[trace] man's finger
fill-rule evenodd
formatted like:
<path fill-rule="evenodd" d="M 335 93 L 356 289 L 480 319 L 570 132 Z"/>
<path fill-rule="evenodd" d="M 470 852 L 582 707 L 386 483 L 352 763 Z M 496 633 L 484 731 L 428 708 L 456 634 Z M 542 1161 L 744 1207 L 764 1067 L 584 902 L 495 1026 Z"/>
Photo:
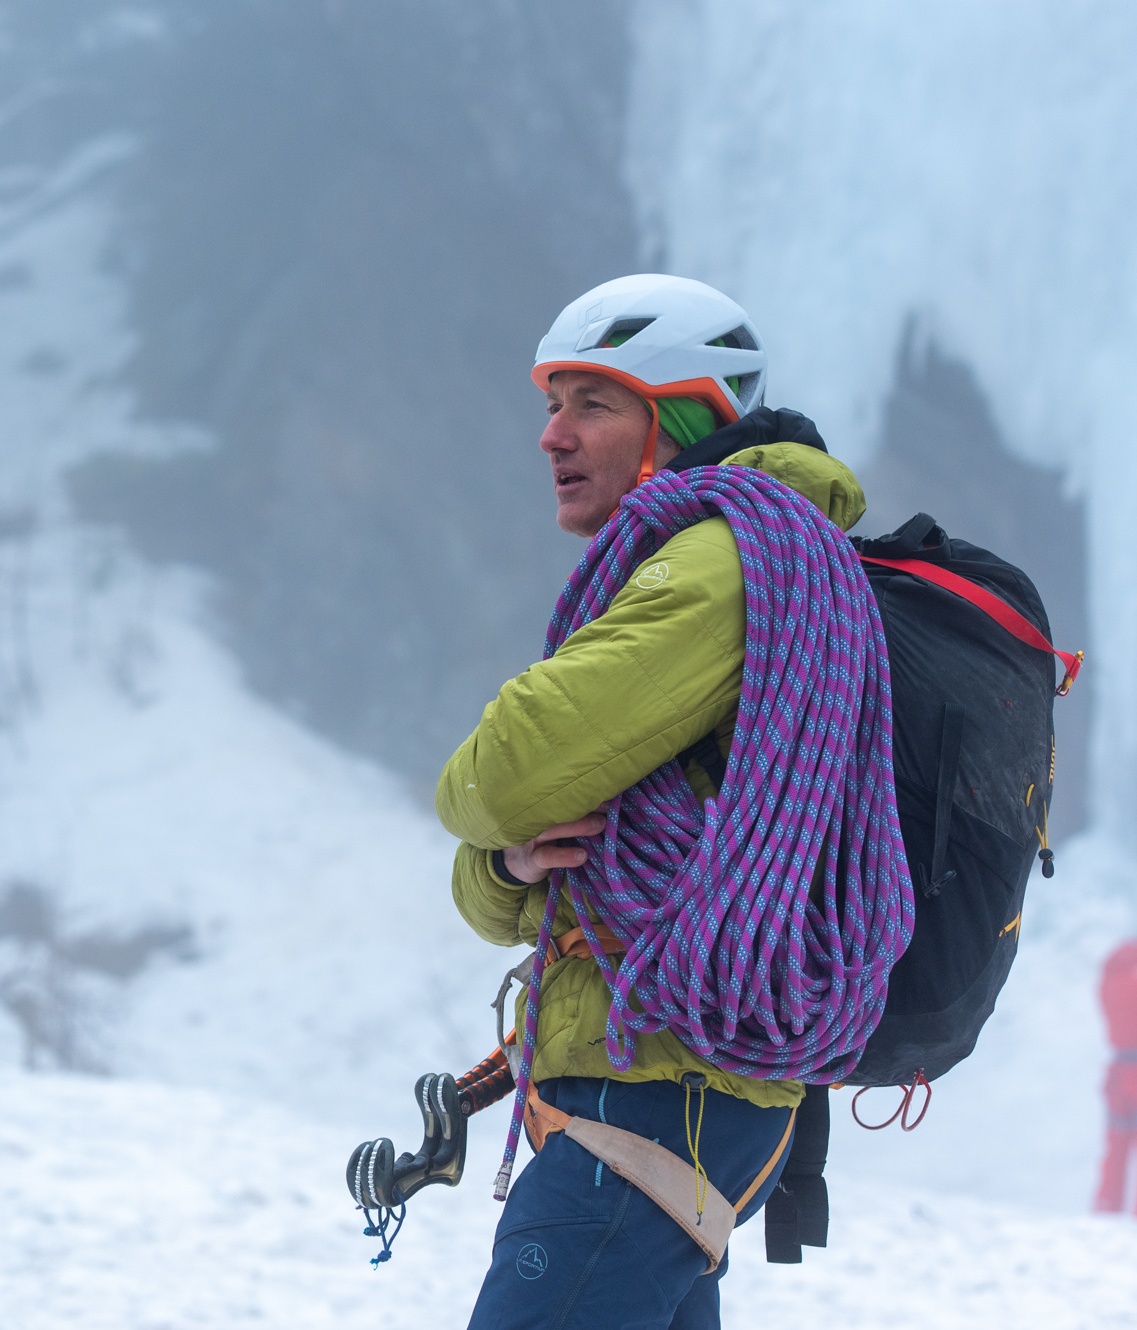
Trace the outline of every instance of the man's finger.
<path fill-rule="evenodd" d="M 597 813 L 593 813 L 573 822 L 556 825 L 539 834 L 535 839 L 535 844 L 543 844 L 553 840 L 569 839 L 576 836 L 594 836 L 600 834 L 605 828 L 605 818 Z"/>
<path fill-rule="evenodd" d="M 563 846 L 551 843 L 546 843 L 535 848 L 531 856 L 534 863 L 539 867 L 546 870 L 556 868 L 580 867 L 587 860 L 587 851 L 581 846 Z"/>

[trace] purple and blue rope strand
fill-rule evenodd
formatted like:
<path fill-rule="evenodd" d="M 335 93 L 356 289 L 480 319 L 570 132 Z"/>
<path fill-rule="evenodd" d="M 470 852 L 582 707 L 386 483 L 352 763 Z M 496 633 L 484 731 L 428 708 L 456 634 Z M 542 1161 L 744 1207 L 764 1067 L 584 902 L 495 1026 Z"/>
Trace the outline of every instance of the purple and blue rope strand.
<path fill-rule="evenodd" d="M 535 1044 L 541 977 L 560 893 L 566 890 L 613 998 L 605 1037 L 612 1067 L 627 1071 L 634 1059 L 637 1034 L 670 1029 L 699 1056 L 727 1071 L 755 1077 L 836 1081 L 851 1070 L 882 1014 L 889 972 L 910 941 L 913 918 L 912 891 L 897 819 L 892 761 L 891 700 L 883 626 L 866 577 L 849 540 L 803 496 L 760 472 L 740 467 L 709 467 L 659 475 L 625 496 L 618 512 L 593 541 L 557 601 L 544 653 L 550 657 L 576 629 L 602 615 L 636 568 L 681 530 L 714 514 L 726 518 L 738 547 L 745 591 L 746 641 L 738 715 L 724 783 L 717 799 L 700 805 L 676 761 L 667 762 L 610 803 L 604 837 L 581 868 L 552 874 L 527 1002 L 516 1101 L 496 1194 L 504 1196 L 518 1145 Z M 619 967 L 605 954 L 590 919 L 589 906 L 627 947 Z M 820 873 L 821 901 L 811 900 L 810 887 Z"/>

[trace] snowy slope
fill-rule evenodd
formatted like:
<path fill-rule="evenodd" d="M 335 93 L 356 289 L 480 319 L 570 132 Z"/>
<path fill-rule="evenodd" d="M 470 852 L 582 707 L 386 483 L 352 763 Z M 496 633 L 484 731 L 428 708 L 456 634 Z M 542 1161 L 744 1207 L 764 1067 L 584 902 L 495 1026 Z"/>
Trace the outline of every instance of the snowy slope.
<path fill-rule="evenodd" d="M 475 950 L 449 905 L 450 842 L 386 773 L 345 756 L 247 694 L 231 661 L 210 637 L 209 585 L 187 571 L 148 568 L 114 530 L 74 522 L 64 483 L 68 466 L 106 448 L 148 455 L 210 445 L 194 431 L 141 425 L 119 373 L 134 349 L 121 282 L 104 261 L 116 218 L 98 189 L 99 174 L 130 144 L 93 144 L 29 189 L 0 236 L 0 298 L 7 314 L 0 343 L 3 463 L 0 469 L 0 1001 L 0 1050 L 38 1065 L 145 1072 L 178 1081 L 289 1096 L 324 1113 L 348 1113 L 392 1057 L 473 1058 L 490 1028 L 452 1000 L 459 971 L 496 990 L 498 960 Z"/>
<path fill-rule="evenodd" d="M 70 1063 L 287 1098 L 326 1115 L 351 1112 L 389 1060 L 473 1057 L 492 1028 L 453 1001 L 458 973 L 477 976 L 486 992 L 496 987 L 498 965 L 491 953 L 483 964 L 449 902 L 450 842 L 383 772 L 341 755 L 247 695 L 221 652 L 191 623 L 177 618 L 178 578 L 154 578 L 136 567 L 87 604 L 92 637 L 109 638 L 108 652 L 36 672 L 43 700 L 23 722 L 20 753 L 7 762 L 1 794 L 9 830 L 0 847 L 0 882 L 36 884 L 56 910 L 54 953 L 60 985 L 73 985 L 77 1022 Z M 182 936 L 126 978 L 65 962 L 77 939 L 99 933 L 125 938 L 148 924 Z M 124 638 L 135 654 L 128 688 L 113 663 Z M 32 965 L 36 946 L 28 939 L 22 955 Z"/>

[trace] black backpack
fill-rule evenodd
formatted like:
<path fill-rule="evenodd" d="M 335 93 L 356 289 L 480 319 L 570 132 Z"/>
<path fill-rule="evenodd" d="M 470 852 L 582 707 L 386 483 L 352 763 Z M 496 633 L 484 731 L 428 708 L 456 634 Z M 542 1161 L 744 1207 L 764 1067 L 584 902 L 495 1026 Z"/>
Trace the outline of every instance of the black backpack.
<path fill-rule="evenodd" d="M 1055 675 L 1048 620 L 1037 591 L 1023 572 L 986 550 L 947 536 L 928 514 L 918 514 L 890 536 L 855 542 L 880 608 L 888 644 L 894 711 L 894 760 L 900 823 L 915 891 L 916 917 L 912 942 L 891 973 L 884 1015 L 848 1082 L 857 1086 L 911 1085 L 919 1076 L 930 1082 L 969 1055 L 1002 987 L 1016 953 L 1025 887 L 1037 855 L 1048 877 L 1054 871 L 1046 827 L 1054 774 L 1053 710 Z M 1069 657 L 1066 690 L 1081 661 Z"/>
<path fill-rule="evenodd" d="M 847 1082 L 857 1086 L 904 1086 L 902 1126 L 916 1126 L 906 1119 L 913 1093 L 969 1055 L 1001 989 L 1016 953 L 1025 886 L 1037 854 L 1048 877 L 1054 871 L 1046 826 L 1054 776 L 1053 707 L 1055 676 L 1047 617 L 1035 587 L 1020 570 L 986 550 L 947 536 L 930 515 L 920 513 L 890 535 L 874 540 L 855 539 L 882 616 L 888 646 L 894 714 L 894 761 L 900 824 L 915 891 L 916 913 L 912 943 L 891 973 L 884 1015 Z M 801 1244 L 825 1246 L 828 1211 L 824 1174 L 829 1132 L 829 1087 L 811 1085 L 797 1115 L 794 1144 L 781 1180 L 766 1206 L 766 1253 L 771 1262 L 801 1261 Z M 726 772 L 709 735 L 681 757 L 695 757 L 718 786 Z M 1056 653 L 1068 668 L 1058 692 L 1068 691 L 1082 658 Z"/>

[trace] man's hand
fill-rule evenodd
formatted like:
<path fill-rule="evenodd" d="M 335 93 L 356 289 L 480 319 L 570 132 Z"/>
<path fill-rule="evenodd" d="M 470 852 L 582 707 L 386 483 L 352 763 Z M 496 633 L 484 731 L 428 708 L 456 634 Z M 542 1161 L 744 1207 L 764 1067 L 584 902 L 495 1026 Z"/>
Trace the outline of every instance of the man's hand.
<path fill-rule="evenodd" d="M 505 864 L 512 876 L 525 883 L 534 884 L 544 879 L 551 869 L 580 867 L 587 859 L 587 851 L 581 846 L 560 843 L 575 837 L 600 835 L 606 826 L 604 812 L 602 808 L 576 821 L 552 826 L 523 845 L 504 848 L 503 855 Z"/>

